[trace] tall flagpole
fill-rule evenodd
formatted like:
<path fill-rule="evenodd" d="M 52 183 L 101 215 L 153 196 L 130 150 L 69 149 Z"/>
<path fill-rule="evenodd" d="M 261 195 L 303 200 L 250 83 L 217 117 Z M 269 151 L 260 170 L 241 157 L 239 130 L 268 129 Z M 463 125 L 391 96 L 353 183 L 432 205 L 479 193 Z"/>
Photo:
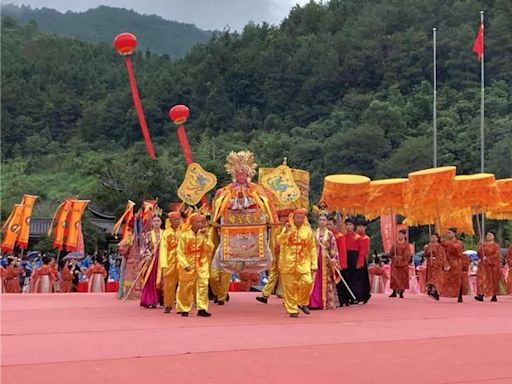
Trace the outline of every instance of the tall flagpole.
<path fill-rule="evenodd" d="M 436 28 L 433 28 L 433 166 L 437 168 L 437 78 L 436 57 Z"/>
<path fill-rule="evenodd" d="M 481 172 L 484 173 L 485 167 L 484 168 L 485 150 L 484 143 L 485 143 L 484 120 L 484 83 L 485 85 L 484 78 L 485 80 L 484 73 L 484 53 L 485 43 L 484 45 L 485 37 L 482 30 L 483 37 L 482 35 L 482 45 L 481 68 L 481 89 L 480 122 L 481 148 Z M 485 236 L 485 228 L 484 215 L 482 212 L 482 235 Z M 481 21 L 480 29 L 482 28 L 484 21 L 484 11 L 480 11 Z"/>

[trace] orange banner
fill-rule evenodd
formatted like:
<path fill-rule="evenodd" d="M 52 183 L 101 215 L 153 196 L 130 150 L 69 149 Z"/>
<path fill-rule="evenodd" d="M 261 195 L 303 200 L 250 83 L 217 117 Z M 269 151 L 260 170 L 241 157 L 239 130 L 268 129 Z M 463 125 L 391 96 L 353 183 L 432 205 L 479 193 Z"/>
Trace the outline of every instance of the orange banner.
<path fill-rule="evenodd" d="M 22 218 L 20 226 L 21 226 L 17 242 L 18 246 L 22 249 L 27 249 L 30 232 L 30 223 L 33 207 L 38 197 L 31 195 L 24 195 L 22 202 L 23 208 Z"/>
<path fill-rule="evenodd" d="M 133 217 L 134 215 L 134 208 L 135 204 L 133 201 L 129 200 L 126 207 L 124 212 L 115 224 L 112 231 L 112 235 L 117 239 L 118 234 L 120 229 L 121 229 L 123 223 L 125 223 L 124 230 L 123 228 L 122 234 L 122 238 L 123 240 L 126 236 L 128 232 L 128 227 L 127 225 Z"/>
<path fill-rule="evenodd" d="M 5 232 L 3 236 L 1 247 L 2 251 L 9 253 L 13 251 L 20 232 L 22 219 L 23 215 L 23 204 L 15 204 L 12 212 L 5 224 L 4 223 Z"/>
<path fill-rule="evenodd" d="M 81 220 L 87 206 L 88 201 L 84 200 L 73 200 L 72 203 L 72 209 L 70 215 L 69 228 L 65 244 L 67 251 L 73 251 L 77 250 L 77 247 L 79 238 L 79 234 L 81 231 Z"/>
<path fill-rule="evenodd" d="M 71 200 L 65 200 L 59 207 L 56 212 L 54 216 L 54 220 L 56 221 L 54 232 L 53 248 L 62 250 L 64 243 L 64 241 L 69 223 L 69 219 L 73 204 Z M 50 232 L 51 234 L 51 227 Z"/>

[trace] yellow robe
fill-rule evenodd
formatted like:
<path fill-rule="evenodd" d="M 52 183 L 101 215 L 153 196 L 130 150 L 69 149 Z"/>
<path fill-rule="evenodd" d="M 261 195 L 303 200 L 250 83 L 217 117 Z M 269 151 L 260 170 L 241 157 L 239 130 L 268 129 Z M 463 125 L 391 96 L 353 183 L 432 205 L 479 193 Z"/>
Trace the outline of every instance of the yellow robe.
<path fill-rule="evenodd" d="M 283 284 L 285 309 L 291 314 L 298 313 L 298 306 L 308 306 L 313 282 L 312 277 L 312 270 L 317 270 L 317 253 L 316 242 L 313 231 L 309 226 L 305 224 L 298 228 L 293 223 L 288 231 L 284 229 L 277 237 L 277 241 L 280 246 L 280 251 L 279 264 L 280 274 Z"/>
<path fill-rule="evenodd" d="M 198 310 L 208 310 L 208 292 L 209 262 L 214 246 L 208 235 L 202 232 L 195 233 L 190 229 L 180 233 L 178 240 L 177 253 L 178 271 L 179 283 L 177 295 L 177 312 L 190 312 L 195 290 L 196 306 Z M 184 269 L 188 267 L 192 269 L 188 272 Z"/>
<path fill-rule="evenodd" d="M 171 227 L 164 230 L 160 244 L 160 267 L 162 268 L 163 276 L 163 288 L 164 306 L 171 308 L 174 306 L 175 302 L 177 285 L 178 285 L 178 276 L 177 255 L 176 257 L 179 234 L 180 233 L 179 228 L 175 230 Z"/>

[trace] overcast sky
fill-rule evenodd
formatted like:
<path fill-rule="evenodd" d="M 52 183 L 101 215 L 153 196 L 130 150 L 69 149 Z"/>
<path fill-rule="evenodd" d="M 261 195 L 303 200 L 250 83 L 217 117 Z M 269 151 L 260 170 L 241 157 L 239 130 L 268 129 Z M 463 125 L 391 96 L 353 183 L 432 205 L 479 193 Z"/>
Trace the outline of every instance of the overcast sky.
<path fill-rule="evenodd" d="M 157 14 L 167 19 L 192 23 L 203 29 L 217 29 L 221 30 L 227 27 L 239 31 L 250 21 L 258 23 L 265 21 L 277 25 L 289 12 L 294 5 L 306 3 L 310 0 L 74 0 L 2 0 L 2 4 L 9 3 L 20 5 L 25 4 L 35 8 L 47 7 L 56 9 L 62 12 L 70 10 L 75 11 L 82 11 L 102 5 L 132 9 L 140 13 Z"/>

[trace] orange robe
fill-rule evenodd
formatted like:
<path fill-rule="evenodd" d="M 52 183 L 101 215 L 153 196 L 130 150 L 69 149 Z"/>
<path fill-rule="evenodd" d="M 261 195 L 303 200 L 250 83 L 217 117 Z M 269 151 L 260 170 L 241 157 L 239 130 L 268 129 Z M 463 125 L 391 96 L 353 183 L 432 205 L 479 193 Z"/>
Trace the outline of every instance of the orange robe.
<path fill-rule="evenodd" d="M 428 244 L 424 252 L 424 256 L 427 261 L 426 282 L 426 286 L 431 285 L 439 290 L 443 287 L 444 283 L 444 272 L 443 268 L 447 263 L 445 249 L 442 244 L 438 243 L 433 244 Z"/>
<path fill-rule="evenodd" d="M 462 294 L 465 295 L 469 295 L 470 293 L 469 280 L 469 270 L 470 264 L 471 262 L 469 257 L 465 255 L 464 255 L 461 260 L 461 267 L 462 271 L 461 276 Z"/>
<path fill-rule="evenodd" d="M 68 293 L 72 291 L 72 288 L 73 274 L 69 268 L 65 266 L 62 270 L 61 273 L 61 277 L 60 292 L 63 293 Z"/>
<path fill-rule="evenodd" d="M 22 272 L 23 271 L 19 268 L 10 266 L 6 268 L 4 272 L 5 290 L 6 293 L 20 293 L 21 291 L 18 277 Z"/>
<path fill-rule="evenodd" d="M 507 287 L 507 293 L 510 295 L 512 295 L 512 245 L 510 245 L 508 249 L 507 260 L 508 268 Z"/>
<path fill-rule="evenodd" d="M 32 276 L 33 282 L 34 280 L 33 287 L 33 293 L 48 293 L 53 292 L 53 288 L 51 285 L 53 281 L 55 281 L 56 277 L 54 274 L 54 268 L 48 265 L 42 265 L 41 267 L 35 270 Z"/>
<path fill-rule="evenodd" d="M 462 274 L 462 269 L 463 247 L 462 243 L 456 239 L 454 240 L 444 241 L 442 244 L 445 250 L 447 262 L 448 262 L 450 267 L 449 270 L 444 272 L 444 284 L 440 291 L 441 296 L 450 297 L 458 297 L 462 282 L 461 280 Z"/>
<path fill-rule="evenodd" d="M 500 266 L 500 248 L 498 244 L 494 242 L 490 243 L 487 242 L 478 246 L 478 256 L 480 260 L 478 268 L 477 281 L 477 293 L 487 297 L 497 295 L 499 292 Z"/>
<path fill-rule="evenodd" d="M 409 288 L 409 265 L 410 259 L 412 255 L 408 242 L 400 243 L 396 242 L 390 249 L 389 254 L 391 260 L 391 275 L 390 279 L 391 281 L 390 288 L 394 290 L 402 291 Z"/>

